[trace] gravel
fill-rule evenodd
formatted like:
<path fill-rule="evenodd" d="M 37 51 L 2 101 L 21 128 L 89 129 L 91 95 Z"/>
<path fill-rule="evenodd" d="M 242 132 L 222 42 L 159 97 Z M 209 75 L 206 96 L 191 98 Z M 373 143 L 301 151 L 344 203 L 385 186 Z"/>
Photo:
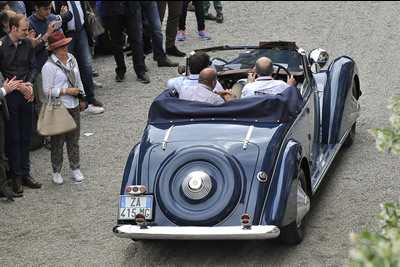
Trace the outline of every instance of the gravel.
<path fill-rule="evenodd" d="M 128 70 L 125 82 L 115 83 L 115 63 L 112 55 L 96 55 L 93 64 L 101 76 L 94 79 L 102 83 L 104 88 L 96 89 L 96 97 L 105 104 L 105 114 L 82 117 L 80 146 L 81 150 L 81 169 L 86 178 L 82 184 L 75 184 L 68 166 L 66 153 L 62 172 L 65 182 L 60 186 L 53 184 L 49 151 L 44 148 L 31 152 L 31 175 L 43 183 L 40 190 L 25 189 L 24 197 L 11 204 L 0 199 L 0 266 L 209 266 L 213 265 L 238 266 L 336 266 L 345 264 L 350 250 L 349 233 L 369 229 L 375 231 L 379 230 L 375 217 L 379 210 L 379 203 L 397 200 L 400 192 L 398 156 L 385 155 L 376 150 L 373 137 L 366 131 L 376 127 L 389 127 L 390 112 L 387 108 L 389 97 L 399 94 L 397 69 L 399 62 L 398 46 L 400 39 L 398 28 L 399 22 L 400 2 L 253 2 L 223 1 L 224 22 L 206 21 L 206 29 L 212 35 L 212 40 L 200 40 L 197 36 L 195 14 L 189 11 L 187 19 L 187 40 L 177 43 L 178 48 L 187 53 L 195 49 L 227 44 L 234 45 L 257 45 L 260 40 L 279 40 L 294 41 L 308 52 L 317 47 L 325 48 L 329 53 L 331 60 L 343 55 L 351 56 L 358 64 L 362 94 L 361 100 L 362 114 L 357 123 L 356 141 L 350 148 L 342 149 L 333 163 L 317 193 L 313 198 L 304 241 L 296 246 L 286 246 L 275 240 L 261 241 L 172 241 L 136 242 L 115 237 L 111 231 L 116 222 L 120 185 L 127 157 L 134 144 L 140 141 L 145 126 L 149 106 L 154 98 L 165 89 L 167 79 L 178 76 L 176 68 L 159 68 L 150 54 L 146 60 L 151 83 L 145 85 L 136 80 L 130 57 L 126 59 Z M 184 65 L 184 58 L 170 58 Z M 94 133 L 88 137 L 84 133 Z"/>

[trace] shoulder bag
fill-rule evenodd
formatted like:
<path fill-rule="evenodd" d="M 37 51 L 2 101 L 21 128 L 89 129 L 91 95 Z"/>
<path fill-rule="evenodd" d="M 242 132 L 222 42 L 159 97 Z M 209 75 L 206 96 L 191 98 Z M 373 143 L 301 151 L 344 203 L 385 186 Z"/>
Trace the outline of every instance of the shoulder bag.
<path fill-rule="evenodd" d="M 93 38 L 104 33 L 106 31 L 105 30 L 101 21 L 99 17 L 97 16 L 88 2 L 89 1 L 85 1 L 86 13 L 87 21 L 89 29 Z"/>
<path fill-rule="evenodd" d="M 47 136 L 52 136 L 57 135 L 75 130 L 77 126 L 76 123 L 65 107 L 60 98 L 58 96 L 52 103 L 51 93 L 52 95 L 52 88 L 49 91 L 47 102 L 42 104 L 42 107 L 39 116 L 37 124 L 37 131 L 40 135 Z"/>

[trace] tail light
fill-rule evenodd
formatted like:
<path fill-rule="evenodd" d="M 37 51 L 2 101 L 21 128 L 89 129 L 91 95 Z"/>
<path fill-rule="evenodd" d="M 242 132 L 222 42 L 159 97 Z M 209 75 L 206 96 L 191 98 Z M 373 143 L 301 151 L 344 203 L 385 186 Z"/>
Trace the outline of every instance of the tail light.
<path fill-rule="evenodd" d="M 127 186 L 125 191 L 130 194 L 137 195 L 138 195 L 142 194 L 146 192 L 146 187 L 142 185 L 136 185 L 132 186 Z"/>
<path fill-rule="evenodd" d="M 249 215 L 245 214 L 243 215 L 242 215 L 240 219 L 241 223 L 241 225 L 244 227 L 242 228 L 249 229 L 250 229 L 252 225 L 251 219 Z"/>
<path fill-rule="evenodd" d="M 145 219 L 145 216 L 142 214 L 137 214 L 135 218 L 136 223 L 139 227 L 143 229 L 146 228 L 147 228 L 147 223 Z"/>

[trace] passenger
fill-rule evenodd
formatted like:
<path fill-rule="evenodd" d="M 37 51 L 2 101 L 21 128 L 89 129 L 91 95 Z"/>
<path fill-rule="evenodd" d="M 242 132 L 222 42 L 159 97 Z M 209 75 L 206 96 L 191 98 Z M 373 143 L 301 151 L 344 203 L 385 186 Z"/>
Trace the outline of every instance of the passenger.
<path fill-rule="evenodd" d="M 216 86 L 217 80 L 217 74 L 215 70 L 211 68 L 204 68 L 200 73 L 197 85 L 191 86 L 183 86 L 177 90 L 179 94 L 179 98 L 187 100 L 196 101 L 207 102 L 213 104 L 221 104 L 225 102 L 236 98 L 235 94 L 230 90 L 219 90 L 214 93 L 212 89 Z"/>
<path fill-rule="evenodd" d="M 179 90 L 183 86 L 194 86 L 198 84 L 198 80 L 200 72 L 204 69 L 209 67 L 210 62 L 210 58 L 208 54 L 204 52 L 198 52 L 189 58 L 189 62 L 190 76 L 182 76 L 175 78 L 169 79 L 167 83 L 168 89 L 172 89 Z M 217 80 L 217 84 L 213 90 L 223 90 L 222 86 Z"/>
<path fill-rule="evenodd" d="M 274 95 L 280 93 L 288 87 L 291 86 L 295 86 L 296 82 L 292 75 L 287 77 L 287 84 L 283 81 L 279 80 L 274 80 L 271 76 L 274 70 L 272 62 L 269 58 L 265 57 L 260 57 L 256 62 L 255 72 L 248 76 L 248 83 L 244 87 L 241 96 L 242 97 L 250 96 L 260 94 L 270 95 Z M 258 77 L 256 80 L 256 75 Z"/>

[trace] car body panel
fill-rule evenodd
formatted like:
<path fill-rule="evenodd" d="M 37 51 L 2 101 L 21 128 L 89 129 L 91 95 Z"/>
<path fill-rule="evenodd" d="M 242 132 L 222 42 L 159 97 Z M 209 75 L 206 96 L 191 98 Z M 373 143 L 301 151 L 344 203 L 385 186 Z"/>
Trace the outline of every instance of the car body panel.
<path fill-rule="evenodd" d="M 273 55 L 276 62 L 280 58 L 292 58 L 287 64 L 294 73 L 299 84 L 275 96 L 265 96 L 233 100 L 220 105 L 178 99 L 169 89 L 159 95 L 150 106 L 148 122 L 141 141 L 132 150 L 127 161 L 120 193 L 126 196 L 125 187 L 133 185 L 146 185 L 146 194 L 154 196 L 153 218 L 144 222 L 132 220 L 119 220 L 114 232 L 117 236 L 141 239 L 264 239 L 277 237 L 281 228 L 302 220 L 298 203 L 299 192 L 304 198 L 315 193 L 334 158 L 348 136 L 360 113 L 359 98 L 361 94 L 357 65 L 350 57 L 342 56 L 333 61 L 326 70 L 313 74 L 304 50 L 293 48 L 293 42 L 266 43 L 240 54 L 239 58 L 224 65 L 219 73 L 222 86 L 229 86 L 237 79 L 242 78 L 259 55 Z M 217 48 L 209 48 L 202 51 L 231 50 L 239 48 L 224 46 Z M 299 181 L 300 168 L 305 175 L 305 188 Z M 245 213 L 251 222 L 243 223 L 242 217 Z M 309 208 L 307 204 L 301 212 L 305 214 Z M 247 228 L 255 231 L 243 234 Z M 265 52 L 256 49 L 272 49 Z M 279 50 L 287 51 L 280 55 Z"/>

